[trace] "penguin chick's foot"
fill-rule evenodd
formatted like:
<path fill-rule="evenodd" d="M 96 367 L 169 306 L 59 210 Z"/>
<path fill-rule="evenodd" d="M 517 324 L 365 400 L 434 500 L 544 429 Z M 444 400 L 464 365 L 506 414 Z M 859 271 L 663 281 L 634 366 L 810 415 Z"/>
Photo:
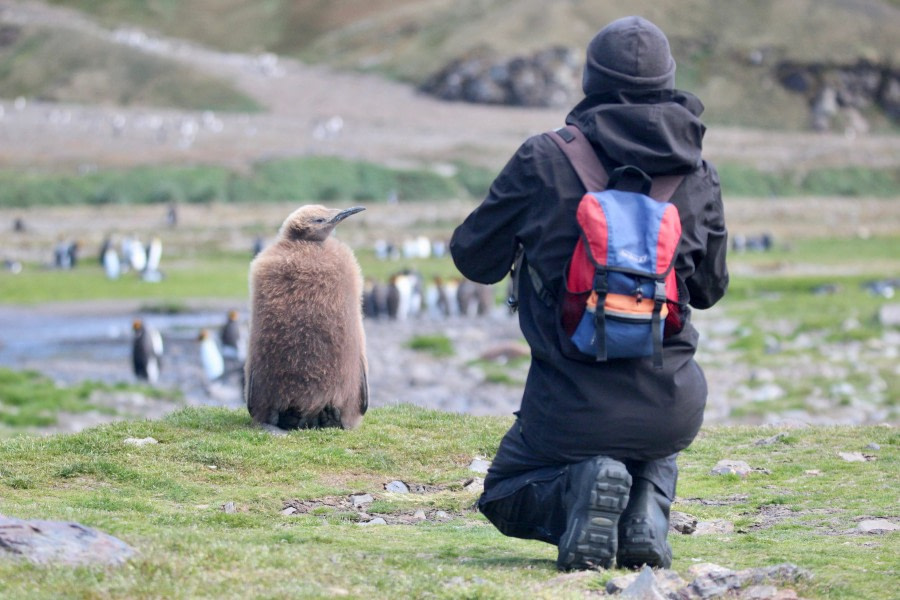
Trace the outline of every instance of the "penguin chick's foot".
<path fill-rule="evenodd" d="M 292 429 L 313 429 L 333 427 L 342 428 L 341 416 L 341 412 L 339 408 L 330 405 L 323 408 L 320 412 L 310 415 L 303 415 L 300 411 L 295 408 L 290 408 L 280 413 L 277 420 L 277 426 L 285 430 Z"/>

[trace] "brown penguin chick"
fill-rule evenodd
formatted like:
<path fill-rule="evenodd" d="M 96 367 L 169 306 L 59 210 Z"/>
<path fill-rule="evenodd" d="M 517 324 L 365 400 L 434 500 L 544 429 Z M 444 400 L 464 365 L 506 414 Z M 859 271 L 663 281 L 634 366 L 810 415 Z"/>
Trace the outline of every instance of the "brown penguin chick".
<path fill-rule="evenodd" d="M 363 280 L 359 266 L 351 249 L 330 235 L 336 224 L 365 208 L 334 209 L 309 204 L 298 209 L 287 218 L 280 229 L 277 241 L 266 248 L 252 262 L 250 268 L 251 319 L 249 349 L 245 369 L 245 398 L 249 412 L 257 423 L 286 429 L 329 427 L 353 428 L 359 425 L 368 405 L 367 365 L 361 303 Z"/>

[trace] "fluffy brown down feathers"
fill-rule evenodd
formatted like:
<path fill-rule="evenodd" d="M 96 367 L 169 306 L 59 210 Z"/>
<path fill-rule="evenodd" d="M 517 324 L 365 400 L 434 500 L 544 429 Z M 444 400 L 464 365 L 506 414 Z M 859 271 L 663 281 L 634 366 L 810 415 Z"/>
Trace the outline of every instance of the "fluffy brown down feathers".
<path fill-rule="evenodd" d="M 276 242 L 257 255 L 250 267 L 251 321 L 246 373 L 245 401 L 254 421 L 287 429 L 335 426 L 352 429 L 360 423 L 368 405 L 367 370 L 361 303 L 363 279 L 352 249 L 329 234 L 339 222 L 364 208 L 333 209 L 318 205 L 307 205 L 298 209 L 285 220 Z"/>

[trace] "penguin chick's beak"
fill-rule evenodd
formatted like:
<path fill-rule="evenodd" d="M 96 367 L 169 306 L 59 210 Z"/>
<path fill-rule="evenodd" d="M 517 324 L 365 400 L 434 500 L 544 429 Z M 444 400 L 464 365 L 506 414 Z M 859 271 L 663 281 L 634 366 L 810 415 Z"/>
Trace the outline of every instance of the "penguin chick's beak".
<path fill-rule="evenodd" d="M 346 209 L 336 214 L 330 221 L 331 225 L 336 225 L 348 217 L 352 215 L 365 210 L 365 207 L 358 206 Z"/>

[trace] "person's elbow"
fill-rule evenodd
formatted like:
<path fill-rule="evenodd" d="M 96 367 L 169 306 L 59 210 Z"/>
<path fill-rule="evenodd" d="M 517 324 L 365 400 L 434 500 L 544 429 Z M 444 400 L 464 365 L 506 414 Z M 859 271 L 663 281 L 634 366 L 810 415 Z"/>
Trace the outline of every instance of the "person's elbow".
<path fill-rule="evenodd" d="M 480 245 L 467 245 L 455 235 L 451 240 L 449 246 L 450 254 L 456 268 L 465 278 L 478 283 L 491 284 L 501 281 L 507 274 L 511 266 L 511 261 L 505 261 L 501 255 L 502 253 L 495 250 L 491 250 Z"/>
<path fill-rule="evenodd" d="M 723 298 L 728 289 L 729 281 L 729 277 L 727 274 L 711 282 L 699 289 L 695 289 L 690 295 L 690 305 L 694 308 L 701 310 L 710 308 Z"/>

